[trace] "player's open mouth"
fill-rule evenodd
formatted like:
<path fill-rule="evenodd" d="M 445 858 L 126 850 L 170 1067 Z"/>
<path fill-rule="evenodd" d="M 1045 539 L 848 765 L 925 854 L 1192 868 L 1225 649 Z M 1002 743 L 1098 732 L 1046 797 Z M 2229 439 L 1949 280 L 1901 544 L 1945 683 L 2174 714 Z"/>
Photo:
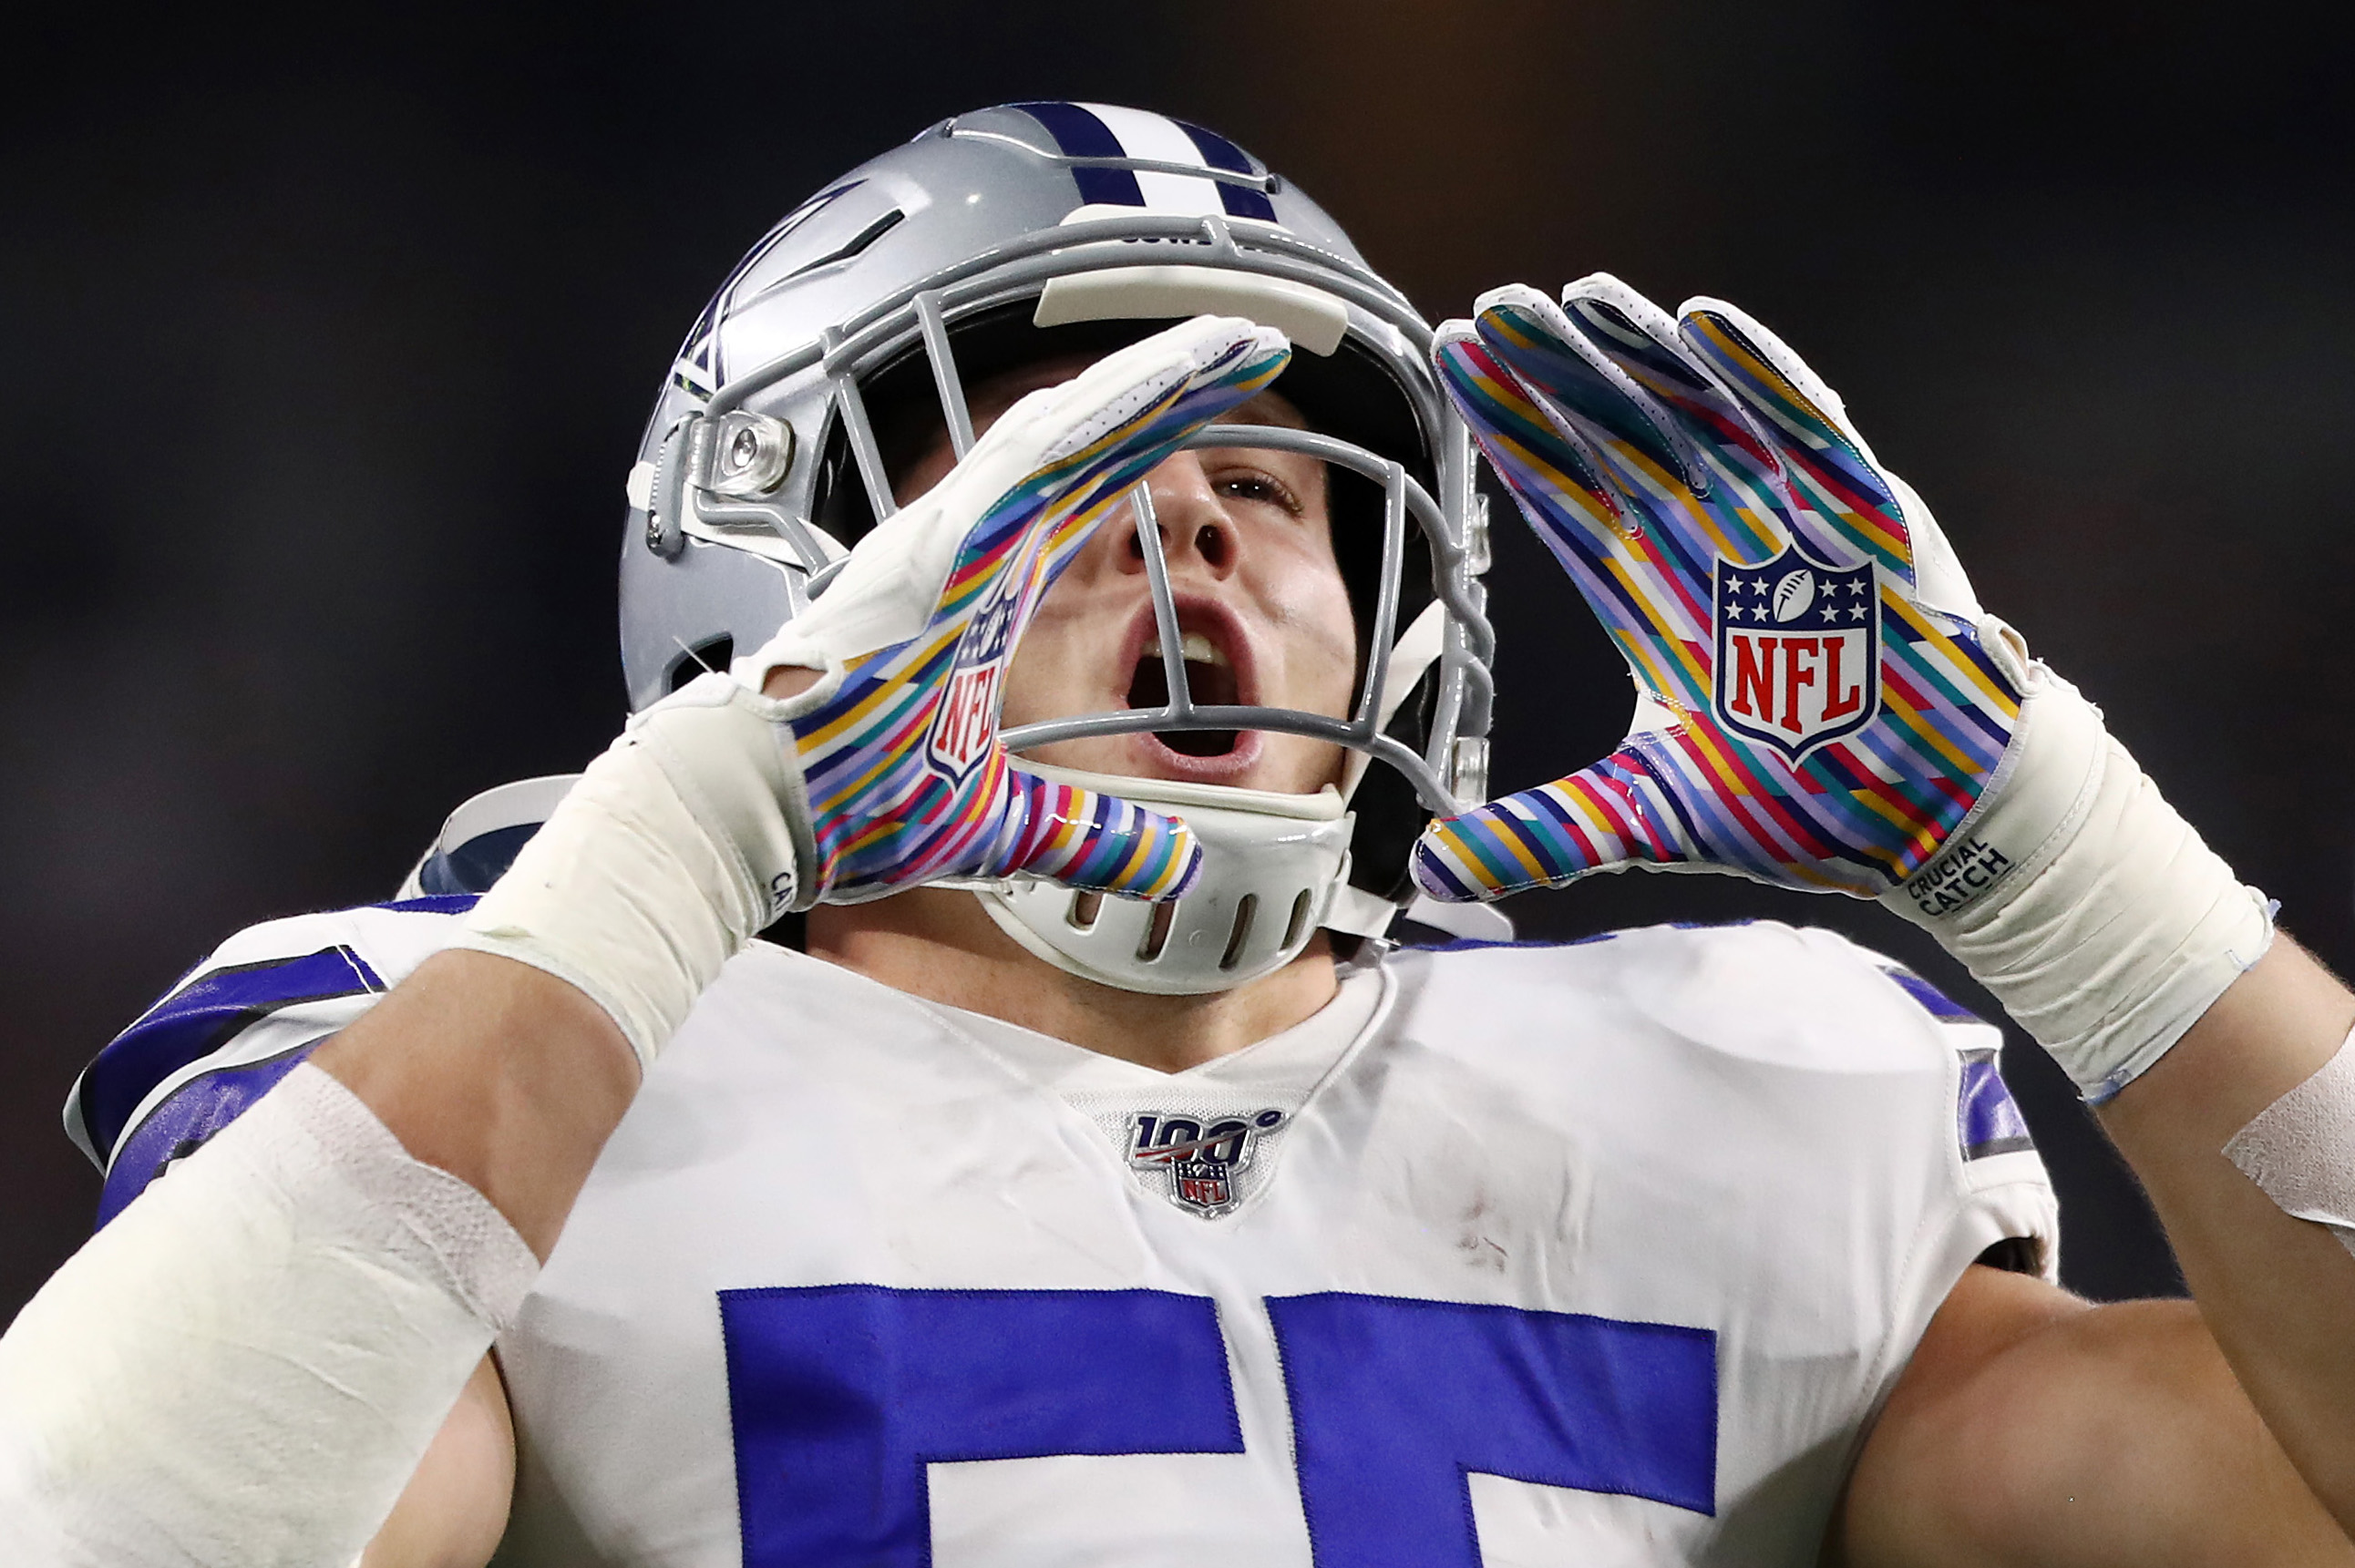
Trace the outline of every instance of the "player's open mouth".
<path fill-rule="evenodd" d="M 1241 641 L 1221 616 L 1195 607 L 1179 608 L 1180 652 L 1188 690 L 1196 707 L 1226 706 L 1246 702 L 1235 652 Z M 1132 710 L 1159 707 L 1170 702 L 1170 691 L 1158 632 L 1148 628 L 1136 655 L 1124 705 Z M 1236 730 L 1160 731 L 1153 737 L 1174 752 L 1191 758 L 1223 758 L 1236 752 L 1240 737 Z"/>

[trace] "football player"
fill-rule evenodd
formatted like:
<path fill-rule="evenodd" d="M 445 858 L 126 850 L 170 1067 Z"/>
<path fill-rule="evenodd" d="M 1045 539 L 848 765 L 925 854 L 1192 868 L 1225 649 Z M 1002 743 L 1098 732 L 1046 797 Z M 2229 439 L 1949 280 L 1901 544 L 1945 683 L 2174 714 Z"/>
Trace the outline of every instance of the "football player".
<path fill-rule="evenodd" d="M 636 716 L 583 777 L 515 785 L 463 808 L 393 903 L 269 923 L 232 939 L 101 1054 L 73 1093 L 68 1126 L 108 1171 L 101 1229 L 0 1339 L 0 1543 L 32 1563 L 797 1564 L 1773 1563 L 2078 1563 L 2348 1561 L 2355 1504 L 2355 1004 L 2171 810 L 2079 695 L 1981 607 L 1922 500 L 1878 463 L 1834 394 L 1761 324 L 1709 299 L 1669 315 L 1610 277 L 1492 294 L 1434 333 L 1298 191 L 1211 132 L 1110 105 L 1027 103 L 957 117 L 829 185 L 754 248 L 687 338 L 630 479 L 622 641 Z M 2154 1196 L 2198 1300 L 2090 1307 L 2058 1289 L 2052 1193 L 1994 1063 L 1998 1038 L 1915 977 L 1828 934 L 1763 923 L 1520 948 L 1482 901 L 1634 864 L 1879 898 L 1938 937 L 2072 1074 Z M 1627 742 L 1590 769 L 1483 806 L 1491 660 L 1476 450 L 1625 654 L 1637 691 Z M 1405 907 L 1458 941 L 1395 950 L 1386 934 Z M 799 916 L 805 952 L 760 938 Z"/>

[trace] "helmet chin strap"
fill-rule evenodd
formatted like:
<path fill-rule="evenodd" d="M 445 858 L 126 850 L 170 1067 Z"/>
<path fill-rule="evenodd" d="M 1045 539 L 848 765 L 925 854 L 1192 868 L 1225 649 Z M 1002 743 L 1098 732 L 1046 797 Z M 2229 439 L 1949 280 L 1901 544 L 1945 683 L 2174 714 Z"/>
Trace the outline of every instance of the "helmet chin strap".
<path fill-rule="evenodd" d="M 1195 886 L 1180 898 L 1156 904 L 1084 894 L 1045 881 L 964 882 L 998 926 L 1028 950 L 1064 971 L 1122 990 L 1157 994 L 1202 994 L 1232 989 L 1273 972 L 1297 957 L 1332 909 L 1337 890 L 1346 888 L 1353 823 L 1339 790 L 1329 785 L 1309 796 L 1083 772 L 1030 764 L 1044 778 L 1123 796 L 1183 816 L 1203 849 L 1203 867 Z"/>
<path fill-rule="evenodd" d="M 1445 628 L 1444 606 L 1435 600 L 1426 607 L 1395 641 L 1387 662 L 1381 709 L 1376 726 L 1378 731 L 1385 730 L 1424 674 L 1441 658 Z M 1342 790 L 1345 800 L 1352 799 L 1371 759 L 1368 753 L 1353 750 L 1346 761 Z"/>

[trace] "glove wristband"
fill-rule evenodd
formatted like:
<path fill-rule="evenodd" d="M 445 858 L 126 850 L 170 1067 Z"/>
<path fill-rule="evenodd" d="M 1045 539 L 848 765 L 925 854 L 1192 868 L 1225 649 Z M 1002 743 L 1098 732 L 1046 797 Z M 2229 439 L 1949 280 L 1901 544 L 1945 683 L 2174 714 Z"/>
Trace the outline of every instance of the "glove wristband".
<path fill-rule="evenodd" d="M 2105 1101 L 2164 1054 L 2236 978 L 2261 959 L 2273 937 L 2271 905 L 2240 882 L 2102 727 L 2099 713 L 2069 684 L 2041 670 L 2011 747 L 1977 809 L 1920 874 L 1881 901 L 1932 933 L 2062 1065 L 2091 1104 Z"/>
<path fill-rule="evenodd" d="M 591 767 L 505 874 L 472 910 L 453 945 L 529 964 L 576 986 L 614 1019 L 643 1065 L 650 1065 L 729 958 L 776 917 L 803 905 L 798 868 L 816 861 L 801 774 L 783 719 L 789 707 L 752 693 L 724 674 L 705 675 L 641 715 Z"/>
<path fill-rule="evenodd" d="M 1959 924 L 1985 915 L 2045 870 L 2082 828 L 2096 799 L 2107 738 L 2099 713 L 2073 686 L 2041 665 L 2023 662 L 2021 672 L 2030 694 L 2022 705 L 2010 743 L 1982 789 L 1978 801 L 1919 872 L 1887 900 L 1933 932 Z"/>

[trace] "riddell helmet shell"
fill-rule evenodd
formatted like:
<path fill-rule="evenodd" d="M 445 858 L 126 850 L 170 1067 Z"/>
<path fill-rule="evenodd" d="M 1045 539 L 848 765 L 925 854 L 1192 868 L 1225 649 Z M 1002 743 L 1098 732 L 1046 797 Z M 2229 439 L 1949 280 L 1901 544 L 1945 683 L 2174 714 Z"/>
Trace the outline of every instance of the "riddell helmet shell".
<path fill-rule="evenodd" d="M 960 456 L 973 440 L 965 387 L 1044 357 L 1100 353 L 1201 313 L 1244 316 L 1284 331 L 1298 350 L 1275 386 L 1305 414 L 1310 431 L 1216 425 L 1190 444 L 1280 447 L 1325 460 L 1333 477 L 1335 546 L 1361 630 L 1359 688 L 1346 719 L 1279 708 L 1197 705 L 1187 688 L 1173 603 L 1143 486 L 1135 509 L 1160 624 L 1167 700 L 1007 730 L 1010 752 L 1082 736 L 1144 730 L 1277 730 L 1336 740 L 1354 750 L 1347 789 L 1296 800 L 1239 789 L 1058 773 L 1189 817 L 1204 838 L 1205 871 L 1193 891 L 1168 905 L 1090 898 L 1039 882 L 969 884 L 1009 935 L 1060 968 L 1131 991 L 1195 992 L 1228 989 L 1289 962 L 1318 927 L 1377 936 L 1412 895 L 1406 855 L 1429 813 L 1484 797 L 1494 639 L 1485 617 L 1486 530 L 1468 438 L 1427 369 L 1432 330 L 1316 204 L 1222 136 L 1152 112 L 1092 104 L 1034 101 L 955 116 L 832 182 L 784 217 L 733 270 L 687 335 L 649 423 L 631 480 L 621 577 L 622 654 L 634 710 L 758 647 L 826 586 L 847 547 L 893 509 L 892 476 L 944 432 Z"/>

